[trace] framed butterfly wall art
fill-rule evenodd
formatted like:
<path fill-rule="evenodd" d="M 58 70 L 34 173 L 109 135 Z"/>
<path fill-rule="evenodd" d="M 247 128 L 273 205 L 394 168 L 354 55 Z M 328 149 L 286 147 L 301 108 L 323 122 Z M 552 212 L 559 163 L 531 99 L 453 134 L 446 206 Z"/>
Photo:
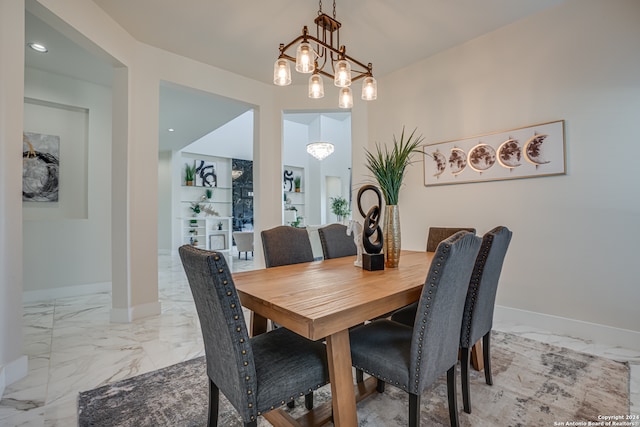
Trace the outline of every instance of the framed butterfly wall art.
<path fill-rule="evenodd" d="M 492 133 L 456 140 L 435 143 L 422 146 L 424 161 L 424 185 L 429 186 L 524 178 L 566 174 L 566 157 L 564 127 L 564 119 L 510 130 Z"/>

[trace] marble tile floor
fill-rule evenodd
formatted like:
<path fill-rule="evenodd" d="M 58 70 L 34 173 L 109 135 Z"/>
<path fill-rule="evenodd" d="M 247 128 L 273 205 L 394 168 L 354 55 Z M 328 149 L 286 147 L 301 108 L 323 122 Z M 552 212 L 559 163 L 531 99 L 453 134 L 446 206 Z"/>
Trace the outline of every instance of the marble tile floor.
<path fill-rule="evenodd" d="M 7 387 L 0 403 L 0 427 L 30 426 L 64 427 L 77 426 L 77 397 L 79 392 L 157 369 L 202 355 L 204 351 L 197 317 L 189 289 L 178 256 L 159 255 L 159 291 L 162 307 L 162 315 L 139 320 L 130 324 L 114 324 L 109 321 L 111 298 L 109 293 L 60 299 L 24 305 L 24 352 L 29 358 L 29 372 L 27 377 Z M 513 333 L 541 341 L 630 363 L 631 367 L 631 414 L 640 414 L 640 352 L 606 346 L 569 337 L 560 336 L 528 326 L 500 323 L 494 325 L 495 329 Z M 232 266 L 235 271 L 253 269 L 252 259 L 239 261 L 236 255 Z"/>

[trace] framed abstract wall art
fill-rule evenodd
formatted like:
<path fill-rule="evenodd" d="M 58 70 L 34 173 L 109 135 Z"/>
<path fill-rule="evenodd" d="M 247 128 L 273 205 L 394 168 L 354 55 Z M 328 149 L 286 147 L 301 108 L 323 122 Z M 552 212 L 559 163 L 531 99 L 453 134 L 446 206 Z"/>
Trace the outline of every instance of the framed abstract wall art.
<path fill-rule="evenodd" d="M 210 162 L 203 160 L 195 160 L 195 186 L 213 187 L 217 187 L 217 182 L 216 165 L 214 162 Z"/>
<path fill-rule="evenodd" d="M 424 168 L 424 185 L 429 186 L 524 178 L 566 174 L 566 164 L 564 126 L 564 120 L 551 122 L 461 139 L 425 145 L 423 146 Z"/>
<path fill-rule="evenodd" d="M 23 132 L 23 201 L 40 202 L 58 202 L 59 184 L 60 146 L 60 137 L 58 136 L 27 132 Z"/>

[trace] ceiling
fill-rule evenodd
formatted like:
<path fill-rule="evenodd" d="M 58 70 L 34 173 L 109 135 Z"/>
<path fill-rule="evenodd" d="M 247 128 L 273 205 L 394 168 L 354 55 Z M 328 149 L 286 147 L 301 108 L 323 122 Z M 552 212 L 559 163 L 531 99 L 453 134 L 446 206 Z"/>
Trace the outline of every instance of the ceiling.
<path fill-rule="evenodd" d="M 278 55 L 279 43 L 288 43 L 300 34 L 304 25 L 309 27 L 310 33 L 315 34 L 314 22 L 318 9 L 318 2 L 309 0 L 193 0 L 179 2 L 174 0 L 93 0 L 97 4 L 139 41 L 270 84 L 273 80 L 273 64 Z M 444 50 L 561 3 L 561 0 L 336 0 L 336 19 L 342 23 L 340 33 L 341 41 L 347 48 L 347 53 L 361 62 L 373 64 L 374 76 L 380 77 Z M 324 1 L 322 11 L 332 16 L 332 2 Z M 309 76 L 299 76 L 299 82 L 305 81 Z"/>
<path fill-rule="evenodd" d="M 278 55 L 278 44 L 289 42 L 300 34 L 305 24 L 314 35 L 313 20 L 318 12 L 318 2 L 306 0 L 189 0 L 183 3 L 172 0 L 92 0 L 137 40 L 268 84 L 272 84 L 273 63 Z M 378 78 L 442 51 L 559 4 L 565 0 L 404 0 L 392 2 L 385 0 L 337 0 L 336 19 L 342 23 L 341 40 L 350 55 L 361 62 L 373 64 L 373 74 Z M 163 84 L 160 89 L 160 113 L 159 136 L 160 149 L 179 149 L 248 110 L 251 106 L 226 98 L 170 84 Z M 26 12 L 26 41 L 46 41 L 51 52 L 41 56 L 28 49 L 24 57 L 27 66 L 107 85 L 111 85 L 112 65 L 105 60 L 97 57 L 59 32 L 60 23 L 53 28 L 38 17 Z M 322 11 L 332 16 L 332 2 L 324 2 Z M 308 76 L 293 75 L 293 83 L 305 83 Z M 169 126 L 182 132 L 167 132 Z"/>

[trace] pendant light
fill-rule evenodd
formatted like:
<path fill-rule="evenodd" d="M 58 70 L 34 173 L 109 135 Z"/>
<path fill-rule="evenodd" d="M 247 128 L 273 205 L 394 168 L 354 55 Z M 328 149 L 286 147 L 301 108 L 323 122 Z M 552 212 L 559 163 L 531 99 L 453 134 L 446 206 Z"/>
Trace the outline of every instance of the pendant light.
<path fill-rule="evenodd" d="M 344 87 L 340 89 L 339 100 L 339 108 L 345 108 L 343 109 L 352 108 L 353 106 L 353 99 L 352 92 L 350 87 Z"/>
<path fill-rule="evenodd" d="M 335 68 L 334 85 L 338 87 L 347 87 L 351 85 L 351 65 L 345 60 L 340 60 L 336 63 Z"/>
<path fill-rule="evenodd" d="M 320 161 L 324 159 L 334 152 L 334 145 L 329 142 L 320 141 L 318 142 L 309 143 L 306 147 L 307 152 L 314 157 Z"/>
<path fill-rule="evenodd" d="M 274 65 L 274 84 L 281 86 L 286 86 L 291 84 L 291 72 L 289 62 L 283 58 L 279 58 Z"/>
<path fill-rule="evenodd" d="M 314 67 L 313 52 L 311 46 L 308 42 L 304 41 L 298 47 L 296 53 L 296 71 L 303 73 L 310 73 L 314 71 Z"/>
<path fill-rule="evenodd" d="M 340 108 L 353 108 L 353 98 L 351 90 L 347 90 L 352 82 L 363 79 L 362 94 L 361 98 L 368 101 L 377 99 L 377 84 L 373 76 L 372 63 L 365 64 L 346 54 L 346 47 L 340 43 L 340 29 L 342 25 L 336 18 L 336 1 L 333 2 L 333 17 L 322 12 L 322 1 L 320 0 L 317 16 L 314 20 L 316 27 L 316 36 L 309 34 L 308 26 L 304 26 L 301 34 L 286 45 L 281 43 L 279 47 L 280 54 L 274 66 L 274 84 L 281 86 L 291 85 L 291 74 L 287 62 L 295 62 L 295 70 L 301 73 L 313 73 L 309 80 L 309 86 L 308 91 L 309 97 L 316 99 L 324 97 L 324 89 L 322 81 L 322 76 L 333 79 L 334 85 L 340 88 Z M 290 51 L 295 46 L 295 57 Z"/>
<path fill-rule="evenodd" d="M 309 83 L 309 98 L 318 99 L 324 97 L 324 93 L 323 80 L 319 73 L 318 74 L 317 70 L 310 76 Z"/>
<path fill-rule="evenodd" d="M 364 100 L 369 101 L 377 99 L 377 84 L 376 79 L 371 76 L 364 77 L 362 88 L 362 94 L 361 98 Z"/>

